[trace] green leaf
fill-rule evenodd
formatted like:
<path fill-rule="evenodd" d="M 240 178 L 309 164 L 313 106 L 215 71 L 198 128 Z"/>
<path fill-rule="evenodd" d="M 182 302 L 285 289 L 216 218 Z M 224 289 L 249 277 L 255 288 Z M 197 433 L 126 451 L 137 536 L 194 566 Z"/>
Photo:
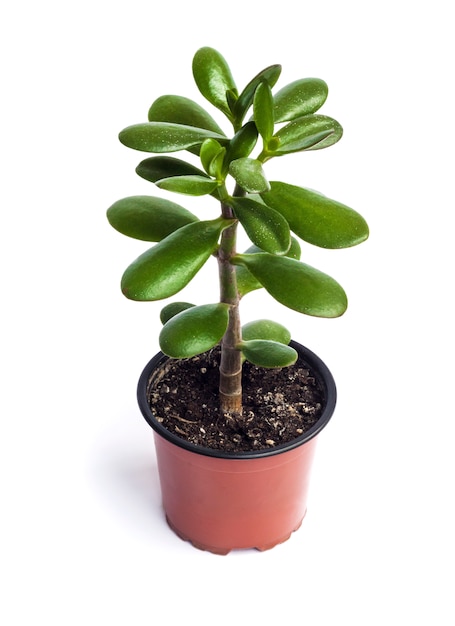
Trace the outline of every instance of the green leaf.
<path fill-rule="evenodd" d="M 262 288 L 261 284 L 249 271 L 245 266 L 238 265 L 236 269 L 237 283 L 237 288 L 240 296 L 242 297 L 252 291 Z M 286 254 L 287 257 L 293 258 L 299 260 L 301 255 L 300 244 L 294 237 L 291 237 L 291 245 L 289 250 Z M 258 247 L 253 245 L 246 250 L 244 254 L 255 254 L 265 252 Z"/>
<path fill-rule="evenodd" d="M 249 271 L 245 266 L 238 265 L 236 269 L 237 287 L 240 298 L 252 291 L 262 288 L 261 284 Z M 257 249 L 258 251 L 261 249 Z"/>
<path fill-rule="evenodd" d="M 275 135 L 279 142 L 278 146 L 273 152 L 273 156 L 277 156 L 300 151 L 321 149 L 332 145 L 341 139 L 342 133 L 342 128 L 338 122 L 331 118 L 320 115 L 310 115 L 298 118 L 280 129 Z"/>
<path fill-rule="evenodd" d="M 325 82 L 316 78 L 305 78 L 293 82 L 287 85 L 275 94 L 274 99 L 274 115 L 275 123 L 290 121 L 300 117 L 315 113 L 325 103 L 328 93 L 328 88 Z"/>
<path fill-rule="evenodd" d="M 240 124 L 253 102 L 255 92 L 257 88 L 261 83 L 266 82 L 271 88 L 275 85 L 281 73 L 281 65 L 271 65 L 260 72 L 249 82 L 240 95 L 234 107 L 234 113 L 236 122 Z"/>
<path fill-rule="evenodd" d="M 225 228 L 231 225 L 233 221 L 219 218 L 215 220 L 196 222 L 185 226 L 174 232 L 140 256 L 127 268 L 123 275 L 121 285 L 124 295 L 129 299 L 141 301 L 151 301 L 163 299 L 173 295 L 185 287 L 201 268 L 215 250 L 221 233 Z"/>
<path fill-rule="evenodd" d="M 173 317 L 179 313 L 190 308 L 194 307 L 196 305 L 186 302 L 174 302 L 165 306 L 161 311 L 160 316 L 160 320 L 164 326 L 169 320 Z"/>
<path fill-rule="evenodd" d="M 341 286 L 332 278 L 316 269 L 302 263 L 294 259 L 262 253 L 249 255 L 238 255 L 232 259 L 233 263 L 245 265 L 250 272 L 277 301 L 289 308 L 308 315 L 320 317 L 337 317 L 343 314 L 347 307 L 347 297 Z"/>
<path fill-rule="evenodd" d="M 249 198 L 243 197 L 233 197 L 230 201 L 235 213 L 253 244 L 254 244 L 263 250 L 272 254 L 285 254 L 289 249 L 291 243 L 289 226 L 286 220 L 276 211 L 264 205 Z"/>
<path fill-rule="evenodd" d="M 212 166 L 212 162 L 223 149 L 219 142 L 214 139 L 207 139 L 201 144 L 199 157 L 200 155 L 201 162 L 206 172 L 210 173 Z"/>
<path fill-rule="evenodd" d="M 266 146 L 273 135 L 274 127 L 273 99 L 270 86 L 266 83 L 261 83 L 257 88 L 254 97 L 254 104 L 253 108 L 254 116 L 254 120 L 259 133 L 263 139 Z"/>
<path fill-rule="evenodd" d="M 148 118 L 149 122 L 171 122 L 209 130 L 224 136 L 223 131 L 207 111 L 197 103 L 187 98 L 174 95 L 165 95 L 158 98 L 149 109 Z"/>
<path fill-rule="evenodd" d="M 209 169 L 209 173 L 220 182 L 223 182 L 225 177 L 224 175 L 225 165 L 226 148 L 223 147 L 215 156 L 210 164 Z"/>
<path fill-rule="evenodd" d="M 119 137 L 121 143 L 128 147 L 145 152 L 153 152 L 157 153 L 172 152 L 187 149 L 202 143 L 206 138 L 214 138 L 226 143 L 226 138 L 218 133 L 204 129 L 179 124 L 163 122 L 148 122 L 129 126 L 120 132 Z"/>
<path fill-rule="evenodd" d="M 124 235 L 146 241 L 160 241 L 176 230 L 187 224 L 199 221 L 197 217 L 179 205 L 162 198 L 146 196 L 131 196 L 115 202 L 107 211 L 107 218 L 112 227 Z"/>
<path fill-rule="evenodd" d="M 239 158 L 248 157 L 257 143 L 258 133 L 256 126 L 254 122 L 247 122 L 233 137 L 227 147 L 226 162 L 229 163 Z"/>
<path fill-rule="evenodd" d="M 260 339 L 274 341 L 288 345 L 291 339 L 291 334 L 284 326 L 272 320 L 264 319 L 260 319 L 248 323 L 242 326 L 242 341 L 248 341 Z"/>
<path fill-rule="evenodd" d="M 226 92 L 226 100 L 230 111 L 233 111 L 233 109 L 238 98 L 238 94 L 236 89 L 228 89 Z"/>
<path fill-rule="evenodd" d="M 368 238 L 369 232 L 368 225 L 362 216 L 352 209 L 336 201 L 310 190 L 280 182 L 272 182 L 270 191 L 261 196 L 266 204 L 280 212 L 288 222 L 292 231 L 305 241 L 320 247 L 333 249 L 350 247 L 359 244 Z"/>
<path fill-rule="evenodd" d="M 162 352 L 173 358 L 188 358 L 207 351 L 219 343 L 227 329 L 229 318 L 229 305 L 222 303 L 218 303 L 192 307 L 172 317 L 163 327 L 160 334 L 159 341 Z"/>
<path fill-rule="evenodd" d="M 174 192 L 195 196 L 210 194 L 218 187 L 218 181 L 205 177 L 205 176 L 190 175 L 188 176 L 179 176 L 162 179 L 156 182 L 156 184 L 159 188 Z"/>
<path fill-rule="evenodd" d="M 220 181 L 223 179 L 224 164 L 226 152 L 226 148 L 222 147 L 215 139 L 208 139 L 200 146 L 200 158 L 204 168 L 210 175 Z"/>
<path fill-rule="evenodd" d="M 237 159 L 231 162 L 229 168 L 229 172 L 233 177 L 241 188 L 250 193 L 259 193 L 267 191 L 271 188 L 265 174 L 261 162 L 256 159 L 248 158 L 245 157 Z"/>
<path fill-rule="evenodd" d="M 279 342 L 258 339 L 249 341 L 242 341 L 238 346 L 241 350 L 245 358 L 256 366 L 268 368 L 278 368 L 290 366 L 296 362 L 298 358 L 298 353 L 294 348 Z"/>
<path fill-rule="evenodd" d="M 285 256 L 291 258 L 298 260 L 300 260 L 301 256 L 301 249 L 298 240 L 291 236 L 291 244 L 289 249 Z"/>
<path fill-rule="evenodd" d="M 153 156 L 142 161 L 136 168 L 136 173 L 143 178 L 154 183 L 161 179 L 176 176 L 196 175 L 201 176 L 207 176 L 203 171 L 191 164 L 177 158 L 168 156 Z"/>
<path fill-rule="evenodd" d="M 226 61 L 222 55 L 214 49 L 209 47 L 203 47 L 197 51 L 193 59 L 192 67 L 194 79 L 199 90 L 204 97 L 213 105 L 224 113 L 230 119 L 232 119 L 232 114 L 228 102 L 226 92 L 231 91 L 237 94 L 237 90 L 229 67 Z"/>

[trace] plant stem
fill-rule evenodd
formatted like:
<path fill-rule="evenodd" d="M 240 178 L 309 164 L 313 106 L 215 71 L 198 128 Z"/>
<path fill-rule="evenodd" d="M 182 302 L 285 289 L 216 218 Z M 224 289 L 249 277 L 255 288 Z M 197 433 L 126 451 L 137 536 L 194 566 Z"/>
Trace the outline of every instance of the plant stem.
<path fill-rule="evenodd" d="M 223 231 L 218 254 L 220 289 L 220 301 L 230 305 L 228 328 L 223 338 L 221 346 L 220 375 L 219 389 L 220 397 L 220 410 L 225 413 L 242 413 L 242 358 L 241 351 L 236 348 L 241 340 L 241 328 L 239 312 L 239 297 L 236 276 L 236 267 L 229 261 L 236 254 L 237 222 Z M 222 203 L 222 212 L 224 217 L 230 219 L 235 217 L 231 208 Z M 245 193 L 237 186 L 233 194 L 239 196 Z"/>

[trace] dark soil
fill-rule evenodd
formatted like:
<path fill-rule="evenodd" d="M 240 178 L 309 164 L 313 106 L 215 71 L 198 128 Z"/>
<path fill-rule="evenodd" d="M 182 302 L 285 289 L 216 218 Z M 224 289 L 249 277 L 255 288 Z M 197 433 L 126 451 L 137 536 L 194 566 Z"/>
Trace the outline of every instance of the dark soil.
<path fill-rule="evenodd" d="M 168 430 L 196 445 L 231 453 L 269 449 L 299 437 L 317 422 L 322 412 L 324 400 L 324 390 L 308 366 L 300 361 L 292 366 L 280 369 L 268 369 L 256 367 L 246 361 L 243 368 L 243 414 L 224 414 L 219 410 L 218 391 L 218 364 L 219 348 L 207 353 L 189 359 L 168 361 L 165 370 L 149 384 L 149 403 L 157 418 Z"/>

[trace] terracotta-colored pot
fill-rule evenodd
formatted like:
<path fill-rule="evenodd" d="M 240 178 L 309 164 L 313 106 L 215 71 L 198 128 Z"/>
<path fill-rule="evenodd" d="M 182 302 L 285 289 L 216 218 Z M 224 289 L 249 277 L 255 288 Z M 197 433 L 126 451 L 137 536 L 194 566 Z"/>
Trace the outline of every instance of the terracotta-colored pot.
<path fill-rule="evenodd" d="M 250 548 L 265 550 L 285 541 L 301 524 L 306 512 L 310 474 L 317 436 L 331 418 L 336 404 L 336 387 L 331 373 L 318 356 L 296 342 L 290 344 L 299 352 L 299 359 L 308 365 L 325 389 L 325 403 L 321 417 L 311 429 L 289 443 L 270 449 L 235 454 L 221 453 L 216 450 L 198 447 L 171 433 L 156 420 L 148 402 L 148 389 L 151 376 L 168 358 L 159 352 L 143 370 L 138 386 L 138 402 L 143 415 L 154 431 L 155 443 L 164 510 L 169 525 L 177 534 L 197 547 L 219 554 L 227 554 L 231 549 Z"/>

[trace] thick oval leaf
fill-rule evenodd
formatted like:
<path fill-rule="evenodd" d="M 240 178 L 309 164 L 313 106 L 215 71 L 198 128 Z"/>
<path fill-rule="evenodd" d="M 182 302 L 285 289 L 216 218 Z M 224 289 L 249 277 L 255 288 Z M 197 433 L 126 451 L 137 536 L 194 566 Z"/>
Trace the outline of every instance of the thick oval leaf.
<path fill-rule="evenodd" d="M 229 305 L 222 303 L 216 303 L 192 307 L 174 316 L 163 326 L 159 338 L 160 347 L 163 353 L 173 358 L 188 358 L 207 351 L 219 343 L 227 329 L 229 318 Z"/>
<path fill-rule="evenodd" d="M 187 149 L 200 144 L 207 138 L 214 138 L 226 142 L 226 138 L 218 133 L 208 130 L 185 125 L 165 122 L 148 122 L 129 126 L 120 132 L 119 137 L 121 143 L 128 147 L 141 151 L 158 153 L 171 152 Z"/>
<path fill-rule="evenodd" d="M 249 341 L 243 341 L 238 346 L 245 358 L 256 366 L 268 368 L 278 368 L 290 366 L 296 362 L 298 358 L 298 353 L 294 348 L 279 342 L 257 339 Z"/>
<path fill-rule="evenodd" d="M 187 98 L 174 95 L 165 95 L 158 98 L 149 109 L 148 120 L 158 122 L 171 122 L 209 130 L 219 134 L 224 135 L 223 131 L 207 111 L 197 103 Z"/>
<path fill-rule="evenodd" d="M 255 93 L 254 98 L 253 110 L 254 114 L 254 120 L 258 130 L 266 146 L 273 135 L 274 127 L 273 99 L 270 86 L 266 83 L 261 83 L 258 87 Z"/>
<path fill-rule="evenodd" d="M 190 175 L 207 176 L 203 171 L 191 164 L 177 158 L 168 156 L 154 156 L 144 160 L 136 167 L 136 173 L 143 178 L 154 183 L 161 179 L 176 176 L 185 176 Z"/>
<path fill-rule="evenodd" d="M 236 269 L 237 287 L 240 297 L 242 297 L 252 291 L 262 288 L 261 284 L 249 271 L 245 266 L 238 265 Z M 288 252 L 287 251 L 286 256 L 299 260 L 301 255 L 300 243 L 293 237 L 291 237 L 291 245 Z M 253 245 L 246 250 L 244 254 L 254 254 L 264 252 L 261 249 Z"/>
<path fill-rule="evenodd" d="M 200 151 L 199 155 L 203 166 L 206 172 L 209 173 L 212 169 L 212 164 L 214 160 L 217 156 L 223 149 L 219 142 L 214 139 L 206 139 L 200 147 Z"/>
<path fill-rule="evenodd" d="M 269 190 L 270 186 L 263 169 L 261 162 L 256 159 L 248 158 L 240 158 L 231 162 L 229 166 L 229 172 L 233 177 L 241 188 L 250 193 L 261 193 Z"/>
<path fill-rule="evenodd" d="M 332 145 L 341 139 L 343 131 L 339 123 L 333 119 L 322 115 L 310 115 L 298 118 L 280 129 L 275 135 L 279 142 L 277 148 L 273 151 L 273 155 L 276 156 L 300 151 L 309 150 L 321 149 Z"/>
<path fill-rule="evenodd" d="M 240 298 L 251 292 L 258 289 L 262 288 L 262 286 L 256 278 L 248 271 L 246 267 L 238 265 L 236 274 L 237 276 L 237 287 Z"/>
<path fill-rule="evenodd" d="M 238 94 L 236 89 L 230 89 L 226 91 L 226 100 L 230 111 L 233 111 L 233 109 L 238 98 Z"/>
<path fill-rule="evenodd" d="M 209 167 L 209 171 L 210 175 L 214 177 L 218 181 L 224 181 L 224 179 L 226 148 L 223 147 L 216 155 L 211 162 Z"/>
<path fill-rule="evenodd" d="M 227 99 L 226 91 L 237 93 L 236 87 L 229 67 L 226 61 L 222 55 L 214 49 L 209 47 L 203 47 L 197 51 L 193 59 L 192 67 L 194 79 L 199 90 L 206 99 L 217 108 L 227 115 L 229 119 L 233 119 Z"/>
<path fill-rule="evenodd" d="M 347 297 L 341 286 L 332 278 L 316 269 L 290 258 L 264 254 L 238 255 L 232 259 L 232 263 L 239 263 L 245 265 L 250 272 L 277 301 L 289 308 L 308 315 L 328 318 L 337 317 L 343 314 L 347 307 Z"/>
<path fill-rule="evenodd" d="M 174 302 L 167 305 L 161 310 L 160 315 L 160 320 L 164 326 L 169 320 L 173 317 L 179 313 L 190 308 L 194 307 L 196 305 L 186 302 Z"/>
<path fill-rule="evenodd" d="M 281 213 L 287 220 L 292 231 L 305 241 L 320 247 L 333 249 L 350 247 L 359 244 L 368 238 L 369 232 L 368 225 L 362 216 L 352 209 L 313 191 L 281 182 L 271 182 L 271 191 L 262 195 L 263 199 L 268 205 Z"/>
<path fill-rule="evenodd" d="M 227 147 L 226 163 L 229 163 L 239 158 L 248 157 L 257 143 L 258 133 L 256 126 L 253 122 L 247 122 L 233 137 Z"/>
<path fill-rule="evenodd" d="M 190 176 L 179 176 L 163 179 L 156 182 L 156 184 L 159 188 L 178 193 L 195 196 L 210 194 L 218 187 L 218 182 L 204 176 Z"/>
<path fill-rule="evenodd" d="M 253 244 L 254 244 L 263 250 L 272 254 L 285 254 L 289 249 L 291 242 L 289 225 L 283 216 L 276 211 L 264 205 L 249 198 L 243 197 L 234 197 L 230 201 L 235 213 Z"/>
<path fill-rule="evenodd" d="M 277 342 L 288 345 L 291 339 L 291 334 L 284 326 L 272 320 L 264 319 L 260 319 L 248 323 L 242 326 L 242 341 L 250 341 L 259 339 Z"/>
<path fill-rule="evenodd" d="M 255 92 L 259 84 L 265 82 L 272 88 L 276 83 L 281 73 L 281 65 L 273 65 L 266 68 L 259 73 L 249 82 L 240 95 L 234 107 L 234 113 L 237 124 L 240 125 L 246 113 L 252 104 L 253 102 Z"/>
<path fill-rule="evenodd" d="M 203 221 L 186 225 L 168 236 L 136 259 L 126 270 L 123 275 L 121 285 L 124 294 L 128 299 L 143 301 L 150 301 L 163 299 L 173 295 L 185 287 L 201 268 L 216 248 L 218 240 L 222 230 L 232 224 L 233 220 L 226 220 L 220 218 L 210 221 Z"/>
<path fill-rule="evenodd" d="M 274 117 L 275 123 L 290 121 L 300 117 L 315 113 L 325 103 L 328 93 L 328 86 L 324 81 L 316 78 L 308 78 L 295 81 L 287 85 L 275 94 L 274 99 Z"/>
<path fill-rule="evenodd" d="M 200 146 L 200 158 L 204 168 L 211 176 L 219 181 L 223 179 L 224 164 L 226 152 L 226 148 L 222 147 L 215 139 L 208 139 Z"/>
<path fill-rule="evenodd" d="M 197 217 L 179 205 L 163 198 L 146 196 L 131 196 L 115 202 L 107 211 L 107 217 L 110 224 L 119 232 L 130 237 L 146 241 L 160 241 L 176 230 L 190 223 L 199 221 Z"/>

